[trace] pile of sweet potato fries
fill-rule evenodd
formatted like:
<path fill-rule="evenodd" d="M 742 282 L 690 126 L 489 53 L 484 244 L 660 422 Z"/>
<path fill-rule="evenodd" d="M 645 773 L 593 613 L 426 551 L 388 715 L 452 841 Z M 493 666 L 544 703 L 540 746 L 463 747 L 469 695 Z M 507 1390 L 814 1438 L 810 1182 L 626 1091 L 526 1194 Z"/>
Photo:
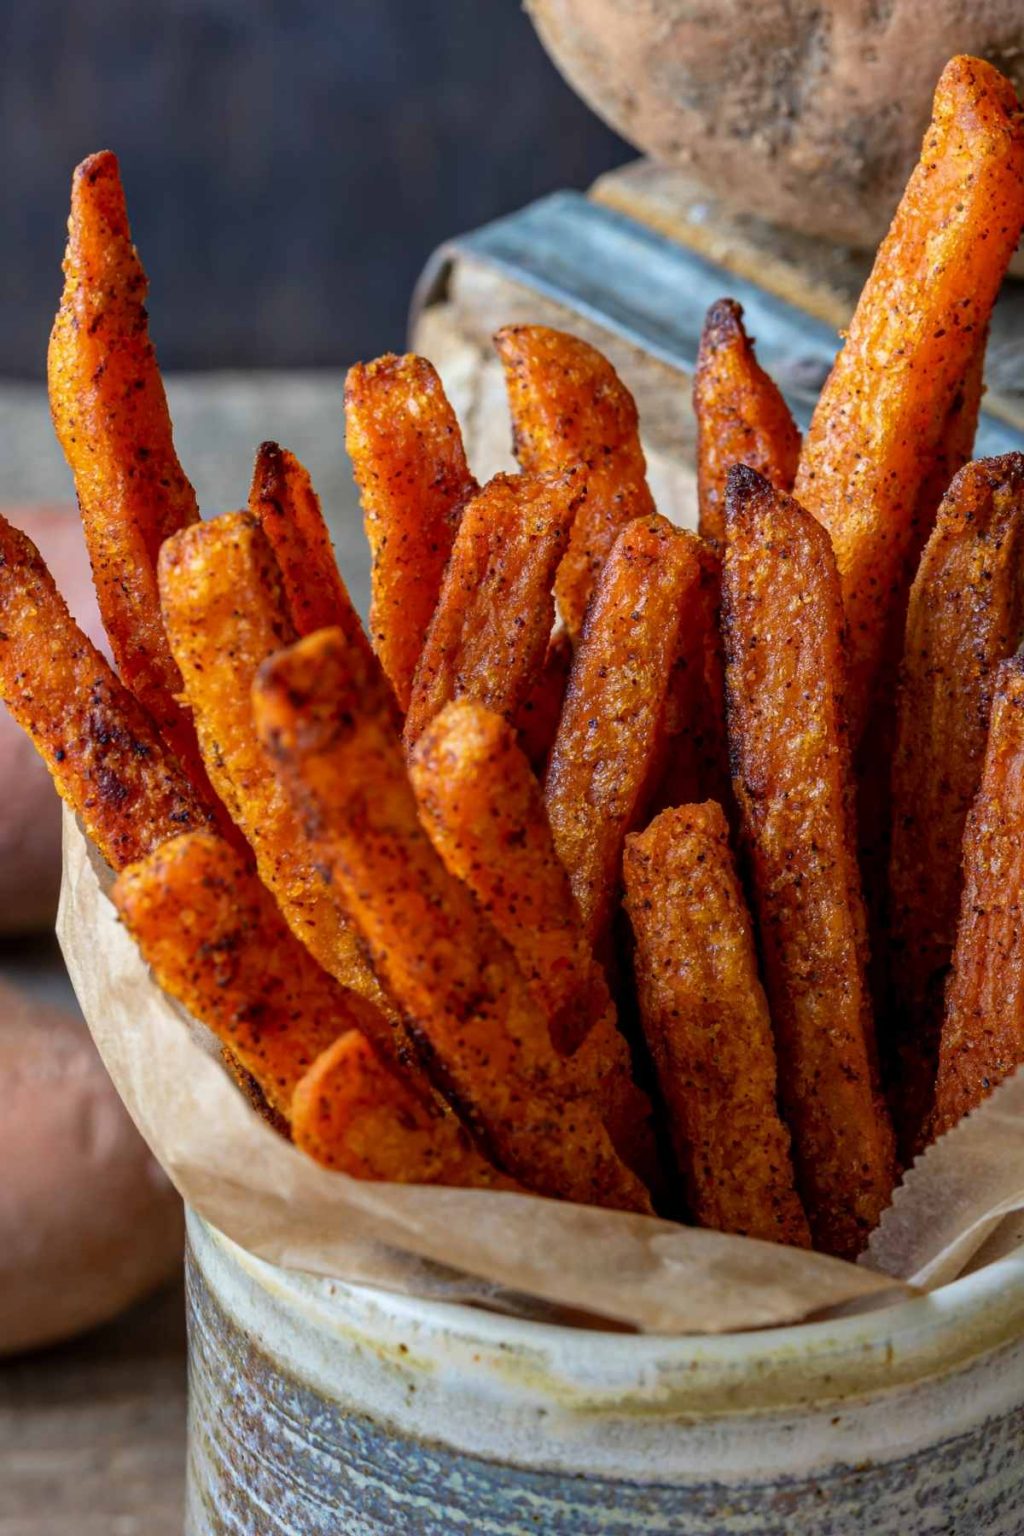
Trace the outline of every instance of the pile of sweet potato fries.
<path fill-rule="evenodd" d="M 1024 118 L 1011 85 L 989 64 L 958 57 L 943 72 L 922 153 L 803 441 L 728 299 L 709 312 L 697 373 L 700 533 L 659 517 L 647 485 L 634 402 L 606 359 L 573 336 L 526 325 L 498 333 L 520 473 L 476 484 L 437 373 L 424 358 L 385 356 L 348 374 L 346 429 L 374 558 L 369 635 L 351 605 L 307 471 L 275 443 L 259 448 L 247 509 L 203 522 L 175 452 L 115 157 L 96 154 L 75 171 L 62 301 L 48 352 L 52 413 L 76 486 L 113 668 L 77 628 L 32 544 L 0 522 L 0 689 L 116 877 L 113 900 L 161 986 L 217 1035 L 238 1082 L 281 1131 L 320 1162 L 358 1177 L 513 1189 L 640 1212 L 655 1210 L 728 1231 L 855 1256 L 888 1203 L 900 1162 L 968 1111 L 1024 1058 L 1024 662 L 1015 654 L 1024 621 L 1024 456 L 970 463 L 989 315 L 1024 222 Z"/>

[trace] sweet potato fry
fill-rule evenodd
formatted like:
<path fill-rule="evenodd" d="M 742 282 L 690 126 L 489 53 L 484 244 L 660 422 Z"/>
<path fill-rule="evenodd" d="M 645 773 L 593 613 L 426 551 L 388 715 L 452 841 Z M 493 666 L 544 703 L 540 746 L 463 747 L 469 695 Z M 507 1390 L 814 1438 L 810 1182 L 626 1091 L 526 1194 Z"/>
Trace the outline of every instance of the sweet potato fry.
<path fill-rule="evenodd" d="M 548 1019 L 550 1034 L 556 1048 L 596 1094 L 613 1143 L 627 1164 L 649 1180 L 656 1163 L 649 1101 L 633 1082 L 629 1048 L 616 1023 L 615 1010 L 605 978 L 583 930 L 567 875 L 556 853 L 539 785 L 507 722 L 471 699 L 449 703 L 421 736 L 410 758 L 410 775 L 424 825 L 448 869 L 469 888 L 482 911 L 511 949 L 520 971 Z M 588 1052 L 579 1048 L 596 1031 Z"/>
<path fill-rule="evenodd" d="M 553 579 L 583 494 L 578 475 L 569 471 L 546 475 L 497 475 L 465 506 L 444 577 L 440 594 L 416 669 L 406 723 L 406 741 L 411 745 L 448 700 L 468 695 L 513 721 L 542 669 L 554 621 Z"/>
<path fill-rule="evenodd" d="M 307 470 L 293 454 L 272 442 L 263 442 L 257 452 L 249 497 L 249 510 L 258 518 L 276 559 L 289 612 L 297 635 L 305 635 L 325 626 L 341 627 L 352 642 L 363 646 L 369 654 L 371 648 L 339 570 L 321 507 Z"/>
<path fill-rule="evenodd" d="M 637 519 L 620 533 L 599 580 L 576 655 L 546 778 L 545 800 L 556 849 L 567 871 L 591 947 L 599 949 L 608 931 L 619 881 L 623 843 L 656 785 L 664 764 L 667 699 L 684 616 L 701 583 L 701 545 L 697 537 L 656 516 Z"/>
<path fill-rule="evenodd" d="M 198 517 L 196 498 L 175 454 L 166 399 L 146 321 L 146 277 L 132 244 L 117 159 L 108 151 L 85 159 L 74 174 L 63 295 L 51 338 L 48 362 L 50 404 L 57 435 L 74 478 L 102 618 L 120 677 L 142 702 L 187 770 L 205 782 L 190 721 L 177 704 L 181 683 L 164 635 L 157 592 L 156 559 L 163 540 Z"/>
<path fill-rule="evenodd" d="M 727 822 L 719 805 L 710 802 L 665 811 L 642 832 L 628 837 L 624 859 L 625 903 L 636 941 L 635 967 L 643 1028 L 656 1068 L 689 1205 L 700 1226 L 806 1247 L 810 1241 L 806 1218 L 795 1188 L 789 1135 L 776 1110 L 776 1059 L 768 1008 L 758 975 L 753 933 L 729 847 Z"/>
<path fill-rule="evenodd" d="M 980 782 L 995 674 L 999 663 L 1014 652 L 1024 626 L 1024 455 L 1011 454 L 970 464 L 957 475 L 942 504 L 910 594 L 893 769 L 890 904 L 893 986 L 898 1005 L 902 1099 L 912 1142 L 928 1117 L 934 1090 L 945 977 L 952 954 L 961 895 L 960 856 L 965 821 Z"/>
<path fill-rule="evenodd" d="M 775 487 L 789 492 L 792 488 L 800 452 L 801 435 L 777 386 L 757 362 L 752 341 L 748 338 L 742 322 L 743 308 L 733 300 L 721 299 L 709 308 L 702 334 L 693 391 L 697 430 L 699 533 L 717 547 L 725 538 L 725 495 L 728 470 L 735 464 L 746 464 L 763 474 Z"/>
<path fill-rule="evenodd" d="M 573 658 L 573 648 L 570 636 L 563 627 L 559 627 L 549 640 L 543 665 L 517 712 L 515 721 L 521 747 L 537 774 L 543 775 L 556 734 Z"/>
<path fill-rule="evenodd" d="M 911 568 L 916 571 L 924 546 L 934 526 L 940 505 L 955 476 L 971 460 L 984 389 L 984 370 L 988 332 L 987 327 L 981 330 L 963 376 L 955 392 L 931 462 L 922 480 L 914 522 L 914 535 L 909 554 Z"/>
<path fill-rule="evenodd" d="M 494 342 L 504 367 L 514 431 L 514 449 L 523 471 L 534 473 L 581 465 L 585 468 L 587 497 L 577 516 L 555 584 L 559 612 L 574 641 L 579 635 L 595 582 L 621 528 L 636 517 L 654 514 L 655 508 L 647 483 L 635 403 L 608 361 L 597 350 L 571 335 L 539 326 L 511 326 L 498 332 Z"/>
<path fill-rule="evenodd" d="M 433 366 L 421 357 L 388 355 L 350 369 L 345 386 L 346 443 L 361 494 L 366 530 L 373 557 L 370 621 L 372 642 L 403 711 L 408 708 L 415 669 L 440 592 L 442 579 L 463 504 L 478 489 L 467 465 L 459 425 Z"/>
<path fill-rule="evenodd" d="M 339 631 L 327 629 L 269 660 L 261 669 L 253 696 L 261 738 L 315 834 L 322 861 L 367 945 L 373 964 L 407 1021 L 429 1072 L 477 1139 L 507 1173 L 540 1193 L 630 1209 L 649 1209 L 646 1191 L 617 1157 L 592 1101 L 580 1092 L 552 1045 L 545 1015 L 531 997 L 508 948 L 480 913 L 468 891 L 446 870 L 422 828 L 393 719 L 393 704 L 384 681 L 373 679 Z"/>
<path fill-rule="evenodd" d="M 196 832 L 173 838 L 121 872 L 111 892 L 114 903 L 163 990 L 178 1000 L 196 1019 L 208 1026 L 256 1081 L 271 1107 L 289 1119 L 294 1088 L 323 1051 L 343 1032 L 361 1027 L 371 1008 L 363 999 L 339 986 L 292 935 L 272 899 L 241 855 L 212 832 Z"/>
<path fill-rule="evenodd" d="M 851 665 L 849 709 L 852 741 L 857 739 L 866 719 L 891 607 L 902 605 L 909 582 L 908 555 L 925 536 L 914 527 L 922 481 L 953 402 L 987 324 L 994 300 L 1024 224 L 1024 129 L 1014 88 L 993 66 L 974 58 L 956 57 L 942 71 L 920 161 L 912 176 L 851 321 L 847 339 L 819 400 L 803 448 L 793 493 L 828 529 L 836 552 L 850 637 Z"/>
<path fill-rule="evenodd" d="M 0 695 L 43 759 L 62 798 L 80 815 L 87 832 L 114 870 L 142 856 L 165 839 L 206 824 L 211 815 L 176 760 L 164 746 L 154 723 L 72 618 L 39 553 L 28 538 L 0 516 Z"/>
<path fill-rule="evenodd" d="M 161 600 L 167 631 L 194 718 L 204 759 L 222 801 L 254 850 L 259 876 L 274 896 L 289 927 L 333 976 L 375 1003 L 394 1022 L 394 1014 L 319 870 L 299 818 L 268 764 L 253 725 L 251 684 L 262 661 L 295 638 L 273 552 L 256 517 L 250 512 L 238 512 L 187 528 L 164 544 L 159 566 Z M 368 657 L 369 653 L 350 636 L 350 642 Z"/>
<path fill-rule="evenodd" d="M 793 1138 L 798 1181 L 817 1248 L 850 1258 L 860 1251 L 890 1196 L 894 1173 L 891 1133 L 873 1081 L 870 1002 L 865 981 L 865 921 L 854 846 L 849 752 L 842 721 L 843 637 L 841 593 L 828 534 L 794 501 L 748 467 L 734 467 L 729 477 L 723 595 L 730 746 L 735 790 L 750 856 L 769 1000 L 779 1053 L 782 1096 Z"/>
<path fill-rule="evenodd" d="M 937 1135 L 951 1128 L 1024 1061 L 1024 745 L 1024 657 L 1019 654 L 1000 664 L 997 674 L 980 788 L 966 822 L 963 846 L 963 892 L 942 1030 L 932 1132 Z"/>
<path fill-rule="evenodd" d="M 516 1189 L 517 1185 L 486 1161 L 452 1113 L 440 1114 L 385 1063 L 365 1036 L 353 1029 L 339 1038 L 320 1055 L 296 1086 L 291 1105 L 293 1142 L 318 1162 L 354 1177 L 370 1180 L 471 1187 Z"/>

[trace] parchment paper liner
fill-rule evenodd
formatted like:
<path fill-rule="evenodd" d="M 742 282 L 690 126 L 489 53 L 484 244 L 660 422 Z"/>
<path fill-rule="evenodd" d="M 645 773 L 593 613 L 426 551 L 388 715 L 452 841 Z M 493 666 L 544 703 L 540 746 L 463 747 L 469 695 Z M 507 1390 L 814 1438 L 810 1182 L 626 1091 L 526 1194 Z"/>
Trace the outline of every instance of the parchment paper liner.
<path fill-rule="evenodd" d="M 513 1194 L 363 1183 L 319 1167 L 273 1132 L 250 1107 L 219 1062 L 211 1036 L 159 990 L 106 895 L 113 877 L 86 840 L 73 816 L 64 812 L 64 878 L 56 928 L 72 981 L 99 1052 L 138 1129 L 187 1203 L 248 1252 L 281 1266 L 418 1295 L 475 1302 L 527 1315 L 545 1315 L 555 1308 L 661 1333 L 716 1333 L 786 1324 L 833 1309 L 887 1303 L 907 1293 L 892 1281 L 917 1272 L 928 1241 L 913 1217 L 923 1203 L 931 1231 L 945 1230 L 953 1247 L 969 1220 L 975 1230 L 979 1213 L 966 1211 L 968 1187 L 956 1182 L 952 1206 L 936 1196 L 936 1180 L 925 1165 L 903 1194 L 873 1253 L 878 1272 L 819 1255 L 636 1216 Z M 1024 1132 L 996 1118 L 997 1132 L 1014 1129 L 1019 1204 L 1024 1205 Z M 932 1253 L 929 1274 L 943 1255 Z"/>

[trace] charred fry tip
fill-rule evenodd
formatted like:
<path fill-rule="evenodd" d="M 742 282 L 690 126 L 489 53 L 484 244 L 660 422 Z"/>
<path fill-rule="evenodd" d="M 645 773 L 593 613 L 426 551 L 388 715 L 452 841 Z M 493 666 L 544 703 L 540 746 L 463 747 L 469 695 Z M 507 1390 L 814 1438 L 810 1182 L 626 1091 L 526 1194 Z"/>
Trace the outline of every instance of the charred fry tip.
<path fill-rule="evenodd" d="M 106 225 L 110 238 L 130 238 L 126 200 L 117 157 L 111 150 L 101 150 L 85 158 L 74 170 L 71 189 L 70 246 L 75 246 L 78 231 L 83 225 L 101 223 Z"/>
<path fill-rule="evenodd" d="M 701 351 L 712 350 L 739 339 L 746 343 L 748 339 L 743 323 L 744 308 L 736 301 L 729 298 L 720 298 L 712 303 L 706 314 L 701 336 Z"/>

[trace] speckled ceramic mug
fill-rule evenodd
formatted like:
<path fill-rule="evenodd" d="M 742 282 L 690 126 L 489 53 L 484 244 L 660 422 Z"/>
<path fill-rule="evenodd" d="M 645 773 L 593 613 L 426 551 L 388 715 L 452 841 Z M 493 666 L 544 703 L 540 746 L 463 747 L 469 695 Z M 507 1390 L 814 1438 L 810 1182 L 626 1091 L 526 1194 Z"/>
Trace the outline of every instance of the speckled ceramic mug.
<path fill-rule="evenodd" d="M 468 1308 L 428 1303 L 283 1271 L 255 1259 L 193 1217 L 189 1226 L 190 1411 L 187 1536 L 527 1536 L 806 1536 L 975 1536 L 1024 1532 L 1024 1248 L 924 1299 L 860 1317 L 718 1338 L 661 1338 L 581 1331 L 511 1320 Z"/>

